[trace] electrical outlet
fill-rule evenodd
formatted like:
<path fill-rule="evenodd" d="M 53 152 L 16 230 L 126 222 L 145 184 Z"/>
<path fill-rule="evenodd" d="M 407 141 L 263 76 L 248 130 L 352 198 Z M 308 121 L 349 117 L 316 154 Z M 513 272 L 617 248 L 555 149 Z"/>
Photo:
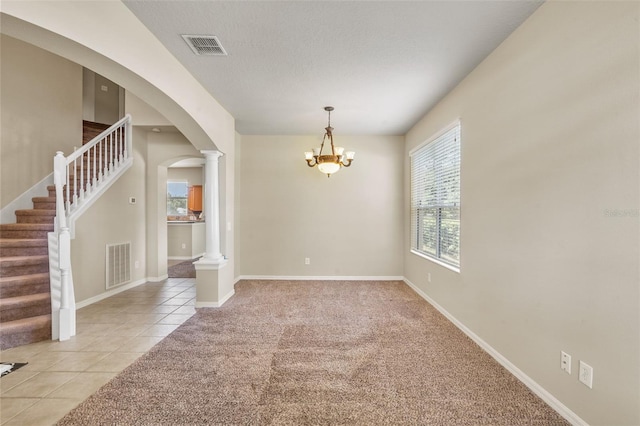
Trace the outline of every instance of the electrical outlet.
<path fill-rule="evenodd" d="M 182 243 L 181 247 L 182 249 L 186 249 L 186 244 L 184 243 Z"/>
<path fill-rule="evenodd" d="M 579 380 L 588 387 L 592 389 L 593 383 L 593 368 L 589 365 L 580 360 L 579 376 Z"/>
<path fill-rule="evenodd" d="M 305 265 L 310 265 L 310 258 L 306 257 L 308 258 L 305 258 Z"/>
<path fill-rule="evenodd" d="M 561 369 L 569 374 L 571 374 L 571 356 L 563 351 L 561 351 Z"/>
<path fill-rule="evenodd" d="M 138 269 L 140 265 L 139 266 L 139 261 L 136 260 L 134 263 L 134 268 L 137 269 Z"/>

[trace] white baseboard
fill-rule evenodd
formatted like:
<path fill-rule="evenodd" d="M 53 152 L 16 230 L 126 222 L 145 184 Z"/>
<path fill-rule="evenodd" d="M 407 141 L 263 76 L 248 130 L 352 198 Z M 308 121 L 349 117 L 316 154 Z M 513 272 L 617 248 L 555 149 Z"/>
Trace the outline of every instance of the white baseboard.
<path fill-rule="evenodd" d="M 217 302 L 200 302 L 196 301 L 195 306 L 197 308 L 219 308 L 235 294 L 235 292 L 232 288 L 232 290 L 220 300 Z"/>
<path fill-rule="evenodd" d="M 202 253 L 194 255 L 193 257 L 191 256 L 168 256 L 167 259 L 170 260 L 188 260 L 197 259 L 203 256 L 204 256 L 205 253 L 203 251 Z"/>
<path fill-rule="evenodd" d="M 145 283 L 149 281 L 149 279 L 141 279 L 109 290 L 96 296 L 86 299 L 81 302 L 76 303 L 76 309 L 79 309 L 85 307 L 122 292 L 138 286 Z"/>
<path fill-rule="evenodd" d="M 242 275 L 236 278 L 236 283 L 241 280 L 279 280 L 302 281 L 316 281 L 320 280 L 327 281 L 403 281 L 405 277 L 399 276 L 281 276 L 259 275 Z"/>
<path fill-rule="evenodd" d="M 574 426 L 588 426 L 588 424 L 545 389 L 517 367 L 501 354 L 462 323 L 405 277 L 404 282 L 416 292 L 420 296 L 446 317 L 450 321 L 477 344 L 486 352 L 511 373 L 534 393 Z"/>
<path fill-rule="evenodd" d="M 168 274 L 163 275 L 158 277 L 147 277 L 146 280 L 150 282 L 156 282 L 163 281 L 167 279 L 168 279 Z"/>

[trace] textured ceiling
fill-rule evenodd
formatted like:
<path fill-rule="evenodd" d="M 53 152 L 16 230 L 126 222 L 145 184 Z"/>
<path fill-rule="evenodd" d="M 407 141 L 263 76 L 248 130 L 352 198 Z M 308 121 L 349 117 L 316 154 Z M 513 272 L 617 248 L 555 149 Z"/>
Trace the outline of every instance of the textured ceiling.
<path fill-rule="evenodd" d="M 332 124 L 337 134 L 403 134 L 488 55 L 540 5 L 541 1 L 326 1 L 124 1 L 138 18 L 235 118 L 237 131 L 242 134 L 305 134 L 322 133 L 327 120 L 323 106 L 333 105 Z M 180 34 L 210 34 L 218 37 L 229 56 L 195 56 Z"/>

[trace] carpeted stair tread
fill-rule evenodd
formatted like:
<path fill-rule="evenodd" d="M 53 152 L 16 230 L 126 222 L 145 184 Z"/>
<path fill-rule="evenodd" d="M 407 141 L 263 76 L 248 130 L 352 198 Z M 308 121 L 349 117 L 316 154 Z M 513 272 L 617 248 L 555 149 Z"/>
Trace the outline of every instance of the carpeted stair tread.
<path fill-rule="evenodd" d="M 15 213 L 16 215 L 35 216 L 55 216 L 55 211 L 53 211 L 45 209 L 24 209 L 22 210 L 16 210 Z"/>
<path fill-rule="evenodd" d="M 56 198 L 54 197 L 33 197 L 32 200 L 34 203 L 39 202 L 51 202 L 55 203 L 56 202 Z"/>
<path fill-rule="evenodd" d="M 0 257 L 0 263 L 4 266 L 16 266 L 37 264 L 44 263 L 48 263 L 49 257 L 46 255 L 40 255 L 38 256 L 16 256 Z"/>
<path fill-rule="evenodd" d="M 7 239 L 46 239 L 48 232 L 52 232 L 54 229 L 53 223 L 17 223 L 13 224 L 4 224 L 0 225 L 0 238 Z M 54 207 L 55 209 L 55 202 Z"/>
<path fill-rule="evenodd" d="M 50 288 L 50 276 L 48 272 L 44 272 L 40 273 L 14 276 L 4 276 L 0 277 L 0 297 L 4 298 L 13 297 L 36 293 L 48 292 Z"/>
<path fill-rule="evenodd" d="M 50 314 L 51 310 L 50 293 L 37 293 L 34 294 L 18 296 L 0 299 L 0 319 L 3 323 L 43 315 Z"/>
<path fill-rule="evenodd" d="M 33 294 L 4 298 L 0 298 L 0 312 L 8 309 L 12 309 L 20 305 L 36 303 L 43 301 L 49 301 L 50 297 L 48 293 L 37 293 Z"/>
<path fill-rule="evenodd" d="M 4 350 L 10 348 L 30 343 L 51 339 L 51 314 L 46 314 L 2 323 L 2 327 L 0 327 L 0 350 Z"/>
<path fill-rule="evenodd" d="M 0 238 L 0 251 L 4 248 L 13 247 L 47 247 L 48 243 L 46 239 L 33 239 L 18 238 L 14 239 Z"/>
<path fill-rule="evenodd" d="M 53 210 L 55 211 L 56 207 L 56 201 L 55 197 L 35 197 L 37 198 L 33 200 L 34 209 L 38 209 Z"/>
<path fill-rule="evenodd" d="M 0 238 L 0 256 L 7 257 L 33 255 L 44 255 L 48 254 L 48 243 L 47 239 L 14 239 Z"/>
<path fill-rule="evenodd" d="M 17 210 L 15 213 L 17 219 L 17 223 L 53 223 L 56 215 L 56 211 L 49 209 L 31 209 L 29 210 Z"/>
<path fill-rule="evenodd" d="M 49 271 L 49 259 L 48 255 L 39 255 L 37 256 L 22 256 L 0 257 L 0 274 L 4 277 L 26 275 L 37 273 L 43 273 Z"/>
<path fill-rule="evenodd" d="M 0 229 L 21 230 L 53 230 L 53 224 L 23 224 L 13 223 L 11 224 L 1 224 Z"/>

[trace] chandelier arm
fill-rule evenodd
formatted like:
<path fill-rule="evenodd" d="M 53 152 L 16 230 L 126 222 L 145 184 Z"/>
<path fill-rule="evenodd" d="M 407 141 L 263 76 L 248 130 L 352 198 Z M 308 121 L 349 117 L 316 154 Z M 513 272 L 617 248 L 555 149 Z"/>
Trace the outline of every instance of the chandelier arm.
<path fill-rule="evenodd" d="M 345 162 L 341 160 L 339 164 L 344 167 L 350 167 L 350 166 L 353 161 L 354 160 L 348 160 L 348 163 L 345 163 Z"/>
<path fill-rule="evenodd" d="M 317 158 L 316 158 L 312 159 L 306 160 L 308 166 L 310 167 L 314 167 L 318 164 L 317 162 Z M 313 160 L 315 159 L 315 161 Z"/>
<path fill-rule="evenodd" d="M 325 143 L 325 140 L 327 136 L 326 132 L 323 136 L 323 137 L 320 149 L 318 156 L 322 155 L 323 148 Z"/>

